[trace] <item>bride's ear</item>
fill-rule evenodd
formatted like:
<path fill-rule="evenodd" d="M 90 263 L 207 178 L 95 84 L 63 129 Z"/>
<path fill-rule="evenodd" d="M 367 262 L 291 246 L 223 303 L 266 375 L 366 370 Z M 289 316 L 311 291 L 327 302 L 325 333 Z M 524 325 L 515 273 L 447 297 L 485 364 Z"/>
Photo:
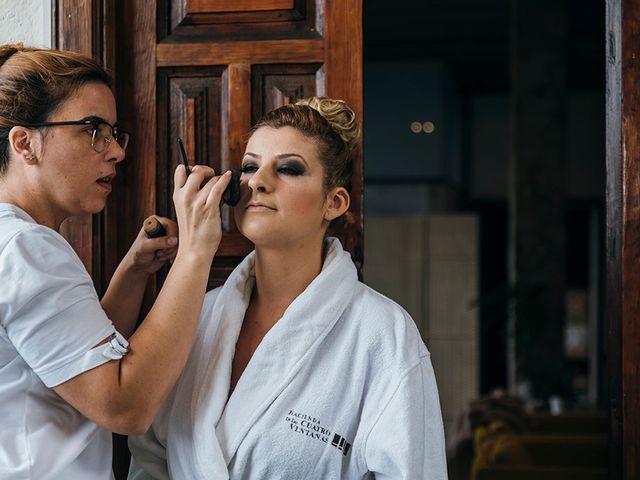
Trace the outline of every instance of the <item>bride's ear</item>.
<path fill-rule="evenodd" d="M 344 214 L 349 209 L 350 203 L 350 195 L 346 189 L 342 187 L 336 187 L 327 194 L 326 208 L 324 216 L 324 219 L 330 222 Z"/>

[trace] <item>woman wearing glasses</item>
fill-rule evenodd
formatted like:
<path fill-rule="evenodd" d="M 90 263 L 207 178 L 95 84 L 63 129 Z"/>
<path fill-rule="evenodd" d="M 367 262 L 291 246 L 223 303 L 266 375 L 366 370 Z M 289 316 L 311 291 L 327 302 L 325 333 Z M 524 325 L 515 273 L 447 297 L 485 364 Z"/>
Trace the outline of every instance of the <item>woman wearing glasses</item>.
<path fill-rule="evenodd" d="M 127 434 L 145 432 L 173 385 L 185 363 L 193 341 L 211 263 L 221 237 L 219 203 L 230 176 L 215 177 L 210 167 L 196 166 L 188 179 L 183 166 L 176 169 L 174 199 L 179 224 L 161 218 L 169 235 L 149 240 L 141 232 L 117 269 L 102 300 L 98 299 L 91 280 L 75 252 L 58 232 L 61 222 L 70 216 L 101 211 L 112 188 L 117 164 L 124 159 L 129 135 L 118 130 L 115 103 L 108 74 L 92 60 L 73 53 L 5 45 L 0 47 L 0 292 L 0 479 L 111 478 L 111 431 Z M 175 259 L 162 289 L 142 325 L 133 333 L 148 276 L 159 269 L 169 259 Z"/>
<path fill-rule="evenodd" d="M 350 203 L 349 186 L 352 172 L 350 153 L 358 138 L 359 127 L 354 112 L 342 101 L 324 98 L 312 98 L 268 112 L 252 129 L 242 163 L 241 198 L 233 213 L 240 231 L 255 244 L 255 249 L 232 273 L 225 284 L 206 295 L 195 346 L 180 381 L 146 435 L 128 438 L 133 457 L 130 480 L 170 479 L 384 479 L 446 480 L 443 429 L 434 374 L 428 352 L 411 317 L 396 304 L 359 282 L 354 264 L 337 239 L 325 236 L 329 225 L 347 213 Z"/>

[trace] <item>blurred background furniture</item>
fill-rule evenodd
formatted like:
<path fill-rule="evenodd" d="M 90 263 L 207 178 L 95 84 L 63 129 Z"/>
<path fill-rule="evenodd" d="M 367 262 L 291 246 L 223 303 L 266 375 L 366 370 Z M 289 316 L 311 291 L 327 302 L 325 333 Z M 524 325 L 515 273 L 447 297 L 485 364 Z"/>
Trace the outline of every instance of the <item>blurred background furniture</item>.
<path fill-rule="evenodd" d="M 607 478 L 608 450 L 606 415 L 597 413 L 572 413 L 556 415 L 526 412 L 522 402 L 501 392 L 495 392 L 490 395 L 471 402 L 465 412 L 459 417 L 457 435 L 449 445 L 448 458 L 450 480 L 592 480 Z"/>

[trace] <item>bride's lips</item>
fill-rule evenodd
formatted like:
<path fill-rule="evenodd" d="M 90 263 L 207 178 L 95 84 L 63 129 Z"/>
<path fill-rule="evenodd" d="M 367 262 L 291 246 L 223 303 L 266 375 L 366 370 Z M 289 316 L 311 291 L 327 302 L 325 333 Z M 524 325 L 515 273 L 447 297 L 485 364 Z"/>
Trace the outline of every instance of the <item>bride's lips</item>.
<path fill-rule="evenodd" d="M 246 210 L 270 210 L 275 211 L 276 209 L 275 208 L 265 204 L 258 202 L 251 202 L 247 204 Z"/>

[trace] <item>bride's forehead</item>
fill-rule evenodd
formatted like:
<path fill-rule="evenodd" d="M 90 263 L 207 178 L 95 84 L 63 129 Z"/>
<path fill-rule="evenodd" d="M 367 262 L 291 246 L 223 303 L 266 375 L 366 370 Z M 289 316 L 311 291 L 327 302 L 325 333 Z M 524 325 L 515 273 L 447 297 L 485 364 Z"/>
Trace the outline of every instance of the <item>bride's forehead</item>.
<path fill-rule="evenodd" d="M 293 127 L 285 127 L 275 128 L 263 126 L 256 130 L 251 136 L 247 144 L 247 151 L 251 151 L 256 148 L 265 149 L 276 151 L 289 151 L 293 148 L 300 151 L 315 152 L 316 144 L 314 140 Z"/>

